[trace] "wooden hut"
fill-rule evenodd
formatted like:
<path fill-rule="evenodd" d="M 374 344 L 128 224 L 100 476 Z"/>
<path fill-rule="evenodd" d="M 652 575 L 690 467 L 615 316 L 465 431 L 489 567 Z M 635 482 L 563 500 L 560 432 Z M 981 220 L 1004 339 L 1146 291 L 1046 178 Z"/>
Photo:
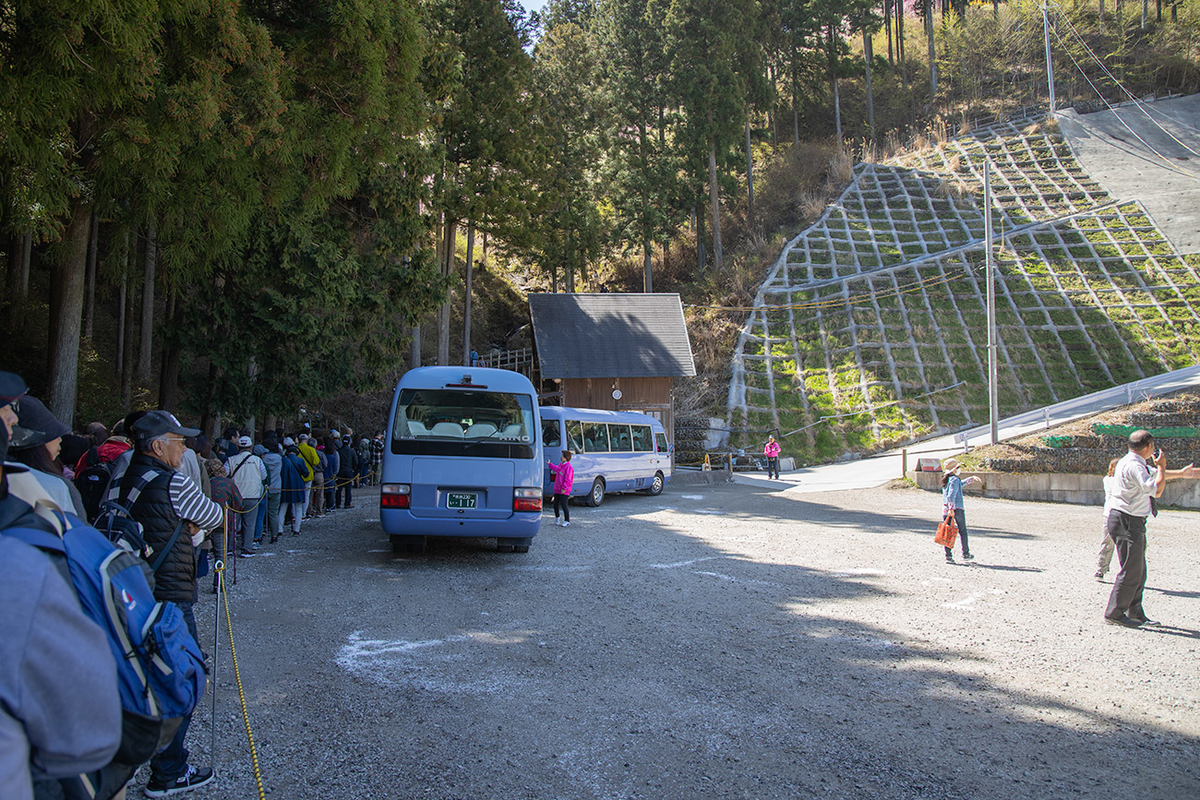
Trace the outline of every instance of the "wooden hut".
<path fill-rule="evenodd" d="M 679 377 L 692 377 L 696 372 L 679 294 L 660 293 L 615 294 L 533 293 L 529 298 L 536 353 L 546 403 L 566 406 L 640 412 L 657 417 L 665 426 L 669 438 L 674 442 L 674 380 Z"/>

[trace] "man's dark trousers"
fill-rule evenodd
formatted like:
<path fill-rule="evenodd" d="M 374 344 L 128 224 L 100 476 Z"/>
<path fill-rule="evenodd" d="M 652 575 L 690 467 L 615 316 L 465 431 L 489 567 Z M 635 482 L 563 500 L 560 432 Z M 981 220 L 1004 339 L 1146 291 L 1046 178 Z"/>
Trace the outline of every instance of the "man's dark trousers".
<path fill-rule="evenodd" d="M 1105 616 L 1113 620 L 1124 614 L 1136 619 L 1145 619 L 1142 601 L 1146 578 L 1145 548 L 1146 544 L 1146 518 L 1134 516 L 1119 511 L 1115 511 L 1108 516 L 1107 531 L 1113 539 L 1121 568 L 1115 578 Z"/>

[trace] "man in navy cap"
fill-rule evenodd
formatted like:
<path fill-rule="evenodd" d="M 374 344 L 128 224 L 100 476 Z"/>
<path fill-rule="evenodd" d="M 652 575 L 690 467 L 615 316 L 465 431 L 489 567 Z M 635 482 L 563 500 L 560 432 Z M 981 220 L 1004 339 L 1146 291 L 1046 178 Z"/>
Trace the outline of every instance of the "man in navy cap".
<path fill-rule="evenodd" d="M 155 575 L 155 598 L 161 601 L 173 601 L 180 607 L 192 635 L 199 642 L 193 610 L 197 597 L 195 548 L 203 540 L 203 531 L 220 525 L 223 517 L 221 508 L 206 497 L 195 483 L 178 469 L 187 451 L 185 438 L 199 434 L 198 429 L 186 428 L 168 411 L 156 410 L 146 413 L 132 425 L 136 452 L 120 482 L 118 498 L 129 505 L 131 515 L 142 525 L 145 542 L 154 550 L 154 560 L 165 550 L 167 554 Z M 198 769 L 189 765 L 185 739 L 191 716 L 184 720 L 170 744 L 151 760 L 151 776 L 145 790 L 147 797 L 159 797 L 189 790 L 211 782 L 213 775 L 210 769 Z"/>

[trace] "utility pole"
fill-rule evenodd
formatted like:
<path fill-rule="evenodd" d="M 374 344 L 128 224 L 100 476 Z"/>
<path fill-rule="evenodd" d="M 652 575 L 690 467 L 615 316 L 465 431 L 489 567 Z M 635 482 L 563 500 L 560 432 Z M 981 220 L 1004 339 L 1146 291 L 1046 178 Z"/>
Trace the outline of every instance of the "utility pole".
<path fill-rule="evenodd" d="M 1048 0 L 1043 0 L 1042 10 L 1044 34 L 1045 52 L 1049 97 L 1049 106 L 1051 114 L 1055 112 L 1056 102 L 1052 62 L 1051 57 L 1050 36 L 1048 18 Z"/>
<path fill-rule="evenodd" d="M 985 160 L 984 169 L 985 259 L 987 288 L 988 361 L 989 410 L 990 440 L 993 445 L 998 443 L 998 402 L 997 335 L 995 301 L 995 267 L 993 253 L 993 235 L 990 175 L 990 161 Z"/>

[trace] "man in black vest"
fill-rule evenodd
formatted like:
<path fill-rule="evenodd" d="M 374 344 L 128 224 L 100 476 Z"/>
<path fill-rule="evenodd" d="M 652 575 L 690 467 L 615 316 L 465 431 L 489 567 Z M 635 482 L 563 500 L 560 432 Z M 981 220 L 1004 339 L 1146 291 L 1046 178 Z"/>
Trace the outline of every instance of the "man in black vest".
<path fill-rule="evenodd" d="M 199 642 L 193 609 L 197 597 L 195 548 L 203 539 L 203 531 L 221 525 L 222 509 L 206 497 L 195 483 L 178 469 L 187 450 L 184 438 L 199 435 L 199 430 L 183 427 L 171 413 L 159 410 L 148 412 L 132 426 L 136 451 L 120 483 L 120 500 L 133 499 L 131 514 L 142 526 L 146 544 L 154 550 L 150 559 L 155 560 L 165 551 L 166 555 L 155 575 L 155 598 L 160 601 L 174 601 L 180 608 L 192 635 Z M 189 765 L 185 739 L 190 722 L 190 715 L 183 722 L 170 744 L 151 760 L 151 776 L 145 790 L 147 797 L 160 797 L 189 790 L 210 782 L 214 776 L 210 769 L 198 769 Z"/>

